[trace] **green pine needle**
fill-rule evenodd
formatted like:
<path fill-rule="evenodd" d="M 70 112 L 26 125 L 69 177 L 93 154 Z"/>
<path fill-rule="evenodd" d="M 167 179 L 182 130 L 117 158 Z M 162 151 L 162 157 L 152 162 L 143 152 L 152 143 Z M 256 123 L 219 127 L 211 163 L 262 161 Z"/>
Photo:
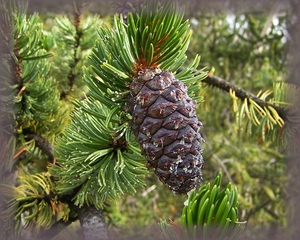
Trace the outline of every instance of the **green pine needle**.
<path fill-rule="evenodd" d="M 275 109 L 271 106 L 260 107 L 255 101 L 249 98 L 242 101 L 235 96 L 234 92 L 229 93 L 233 99 L 233 109 L 236 113 L 236 124 L 250 135 L 260 136 L 258 142 L 264 142 L 268 139 L 275 143 L 280 147 L 288 147 L 292 152 L 297 148 L 297 144 L 286 145 L 288 144 L 287 138 L 293 137 L 298 128 L 300 120 L 295 113 L 293 118 L 293 112 L 298 112 L 298 104 L 296 103 L 299 99 L 299 91 L 295 85 L 282 82 L 273 82 L 273 91 L 267 90 L 264 92 L 260 91 L 257 95 L 260 99 L 267 102 L 267 103 L 282 107 L 288 113 L 286 117 L 289 124 L 285 124 L 285 121 L 279 115 Z"/>
<path fill-rule="evenodd" d="M 61 179 L 57 184 L 58 191 L 63 194 L 79 186 L 80 188 L 74 199 L 76 205 L 81 207 L 84 204 L 93 204 L 97 207 L 102 207 L 103 203 L 106 198 L 117 200 L 123 194 L 127 193 L 131 194 L 136 192 L 136 187 L 145 185 L 144 178 L 147 171 L 144 165 L 144 159 L 140 154 L 140 150 L 133 138 L 127 123 L 121 124 L 121 120 L 116 112 L 119 108 L 109 109 L 92 97 L 81 102 L 75 101 L 76 108 L 71 116 L 72 124 L 68 125 L 62 137 L 59 138 L 56 147 L 56 151 L 57 165 L 53 165 L 49 169 L 52 174 Z M 129 137 L 129 142 L 125 140 Z"/>
<path fill-rule="evenodd" d="M 221 184 L 222 173 L 220 171 L 210 188 L 210 183 L 203 185 L 196 193 L 194 189 L 190 192 L 188 200 L 183 209 L 181 218 L 182 232 L 184 239 L 234 239 L 241 233 L 244 228 L 244 223 L 238 222 L 237 213 L 238 200 L 237 202 L 238 193 L 236 188 L 231 191 L 231 182 L 223 190 L 219 191 Z M 169 234 L 170 230 L 166 222 L 161 220 L 160 223 L 160 228 L 166 239 L 176 239 L 173 235 Z"/>
<path fill-rule="evenodd" d="M 43 43 L 44 41 L 43 27 L 39 17 L 36 13 L 30 16 L 26 15 L 27 4 L 13 1 L 1 3 L 1 10 L 5 21 L 1 27 L 1 31 L 9 41 L 4 41 L 4 47 L 9 54 L 1 55 L 1 72 L 8 84 L 1 88 L 1 95 L 9 89 L 14 89 L 14 92 L 9 91 L 14 97 L 14 110 L 16 125 L 16 131 L 22 134 L 23 131 L 39 134 L 45 137 L 50 137 L 60 131 L 66 121 L 66 108 L 59 103 L 59 92 L 56 86 L 56 80 L 49 76 L 51 67 L 46 60 L 54 54 L 45 51 Z M 16 62 L 11 66 L 13 58 Z M 11 69 L 19 69 L 12 73 Z M 14 78 L 14 82 L 10 81 Z"/>
<path fill-rule="evenodd" d="M 158 66 L 163 70 L 170 70 L 175 73 L 185 62 L 187 58 L 186 53 L 192 33 L 189 29 L 189 25 L 188 21 L 182 22 L 184 14 L 184 9 L 179 10 L 177 4 L 172 1 L 168 1 L 163 5 L 156 1 L 151 1 L 128 14 L 127 19 L 128 25 L 124 24 L 122 16 L 114 16 L 112 30 L 107 26 L 101 27 L 98 31 L 100 37 L 96 42 L 89 59 L 91 66 L 90 70 L 84 70 L 84 79 L 91 91 L 91 95 L 109 107 L 112 106 L 113 108 L 117 106 L 124 107 L 125 103 L 129 96 L 129 85 L 138 71 L 148 67 Z M 185 72 L 178 75 L 185 84 L 193 85 L 203 79 L 204 75 L 197 76 L 193 71 L 197 68 L 200 60 L 198 55 Z M 189 94 L 193 95 L 194 91 L 190 89 Z M 124 92 L 128 93 L 124 96 Z"/>
<path fill-rule="evenodd" d="M 22 165 L 19 171 L 19 179 L 20 185 L 16 187 L 9 185 L 1 184 L 1 192 L 4 194 L 6 210 L 2 211 L 2 216 L 5 220 L 4 222 L 3 235 L 7 234 L 12 236 L 17 235 L 20 233 L 22 226 L 22 222 L 24 222 L 23 228 L 27 229 L 35 223 L 37 228 L 44 227 L 49 227 L 56 222 L 59 212 L 61 217 L 66 218 L 68 217 L 67 205 L 62 203 L 57 200 L 57 195 L 55 191 L 55 186 L 50 177 L 45 174 L 33 174 L 28 172 Z"/>

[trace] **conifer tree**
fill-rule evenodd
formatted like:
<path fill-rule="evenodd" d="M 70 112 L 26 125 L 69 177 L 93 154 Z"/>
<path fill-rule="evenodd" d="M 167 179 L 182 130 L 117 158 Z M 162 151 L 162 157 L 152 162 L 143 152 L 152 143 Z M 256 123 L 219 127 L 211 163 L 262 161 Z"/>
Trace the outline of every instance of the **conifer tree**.
<path fill-rule="evenodd" d="M 255 95 L 214 75 L 212 70 L 208 73 L 199 67 L 200 59 L 198 55 L 188 63 L 186 55 L 191 37 L 188 20 L 183 21 L 185 11 L 172 1 L 160 2 L 151 1 L 143 3 L 139 2 L 126 6 L 126 16 L 116 14 L 111 23 L 101 26 L 99 16 L 83 18 L 80 6 L 75 4 L 74 22 L 65 16 L 57 17 L 52 31 L 43 30 L 37 14 L 27 17 L 25 5 L 2 4 L 2 17 L 6 23 L 1 27 L 5 53 L 2 58 L 1 72 L 5 73 L 1 82 L 1 106 L 4 110 L 0 118 L 6 128 L 1 129 L 3 155 L 7 159 L 1 167 L 6 168 L 8 173 L 17 166 L 18 172 L 17 180 L 10 184 L 7 178 L 1 188 L 5 194 L 4 203 L 7 208 L 2 213 L 4 220 L 3 236 L 13 238 L 21 232 L 21 228 L 28 229 L 32 226 L 40 238 L 48 234 L 57 235 L 60 225 L 64 227 L 79 219 L 85 239 L 108 239 L 109 235 L 103 214 L 107 201 L 115 201 L 127 194 L 137 194 L 137 188 L 146 186 L 145 178 L 151 168 L 165 187 L 177 194 L 189 194 L 188 200 L 182 212 L 181 228 L 171 222 L 171 227 L 164 221 L 159 222 L 162 232 L 167 239 L 205 237 L 234 238 L 243 228 L 243 224 L 237 221 L 237 191 L 231 188 L 231 182 L 220 192 L 221 173 L 217 176 L 210 188 L 210 184 L 201 186 L 198 191 L 194 190 L 201 182 L 204 163 L 202 156 L 203 138 L 199 131 L 203 124 L 197 118 L 195 107 L 210 93 L 202 83 L 227 91 L 233 99 L 233 108 L 238 126 L 261 141 L 268 139 L 283 148 L 297 149 L 297 144 L 287 145 L 287 138 L 294 137 L 299 128 L 298 107 L 297 102 L 298 90 L 294 85 L 274 80 L 272 99 L 269 90 Z M 68 100 L 73 97 L 74 110 L 70 115 L 69 125 L 64 127 L 69 115 L 65 106 L 60 99 Z M 253 38 L 261 38 L 255 31 L 255 27 L 250 24 Z M 269 74 L 268 59 L 264 59 L 266 71 Z M 177 232 L 177 236 L 170 232 L 173 228 Z M 83 90 L 88 92 L 81 100 Z M 272 195 L 266 186 L 266 192 Z M 255 40 L 244 39 L 251 42 Z"/>

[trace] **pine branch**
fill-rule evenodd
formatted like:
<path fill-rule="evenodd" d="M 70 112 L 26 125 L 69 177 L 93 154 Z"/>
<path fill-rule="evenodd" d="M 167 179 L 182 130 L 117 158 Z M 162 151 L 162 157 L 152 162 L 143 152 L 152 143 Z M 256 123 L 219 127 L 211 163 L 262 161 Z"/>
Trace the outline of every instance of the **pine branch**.
<path fill-rule="evenodd" d="M 65 16 L 55 18 L 55 25 L 52 31 L 56 45 L 54 49 L 57 57 L 53 58 L 54 68 L 53 77 L 61 79 L 59 86 L 61 93 L 61 99 L 67 98 L 71 95 L 76 98 L 83 96 L 80 91 L 81 87 L 85 86 L 82 80 L 82 66 L 87 65 L 87 58 L 89 51 L 94 45 L 95 41 L 98 37 L 97 29 L 102 21 L 98 15 L 83 17 L 83 9 L 86 3 L 80 4 L 74 2 L 73 18 Z M 75 95 L 79 94 L 79 96 Z"/>
<path fill-rule="evenodd" d="M 120 126 L 121 119 L 116 113 L 118 107 L 111 110 L 106 108 L 98 101 L 92 97 L 82 101 L 74 101 L 75 109 L 71 117 L 72 124 L 67 126 L 63 135 L 57 139 L 57 144 L 54 153 L 57 161 L 57 165 L 52 165 L 49 169 L 50 173 L 60 179 L 56 186 L 59 193 L 64 193 L 76 187 L 81 187 L 74 199 L 77 206 L 81 207 L 85 204 L 93 204 L 98 208 L 102 207 L 106 198 L 115 200 L 125 193 L 132 194 L 136 192 L 135 186 L 144 186 L 144 176 L 148 173 L 144 164 L 144 158 L 140 155 L 140 151 L 130 132 L 126 122 Z M 121 141 L 124 134 L 128 145 Z M 116 133 L 119 133 L 118 137 L 114 137 Z"/>
<path fill-rule="evenodd" d="M 75 5 L 74 18 L 74 22 L 73 24 L 75 28 L 76 33 L 75 40 L 76 41 L 74 47 L 74 63 L 70 66 L 71 70 L 71 72 L 69 76 L 70 89 L 72 89 L 76 77 L 75 70 L 74 70 L 76 66 L 80 59 L 81 58 L 77 56 L 77 49 L 80 45 L 80 40 L 82 35 L 82 31 L 79 29 L 79 25 L 82 19 L 82 13 L 81 11 L 82 5 L 78 7 L 76 3 L 74 3 Z"/>
<path fill-rule="evenodd" d="M 79 209 L 78 215 L 82 228 L 85 239 L 86 240 L 110 240 L 107 226 L 101 207 L 100 209 L 96 209 L 96 207 L 92 206 L 88 206 Z"/>
<path fill-rule="evenodd" d="M 266 209 L 265 208 L 270 202 L 271 204 L 271 200 L 268 200 L 262 204 L 261 205 L 256 207 L 256 208 L 250 210 L 246 217 L 245 216 L 246 221 L 249 221 L 249 218 L 254 214 L 260 210 L 262 209 Z"/>
<path fill-rule="evenodd" d="M 27 134 L 26 137 L 27 140 L 29 141 L 33 139 L 37 142 L 36 143 L 37 147 L 43 151 L 43 153 L 47 155 L 50 162 L 53 162 L 54 158 L 52 152 L 54 149 L 51 143 L 47 140 L 38 134 Z"/>
<path fill-rule="evenodd" d="M 44 201 L 48 203 L 54 199 L 56 199 L 56 201 L 69 204 L 71 209 L 76 208 L 73 203 L 72 200 L 77 193 L 79 189 L 80 188 L 75 188 L 77 189 L 72 190 L 67 193 L 62 195 L 60 194 L 51 193 L 47 194 L 41 194 L 36 197 L 34 196 L 33 195 L 31 199 L 19 200 L 17 200 L 19 206 L 23 206 L 22 205 L 31 203 L 37 200 L 38 205 L 39 204 L 43 201 Z"/>
<path fill-rule="evenodd" d="M 264 107 L 270 106 L 276 110 L 279 115 L 283 120 L 287 120 L 287 117 L 288 111 L 282 108 L 283 107 L 276 106 L 272 104 L 265 101 L 264 101 L 253 94 L 236 85 L 233 84 L 217 76 L 211 75 L 208 74 L 207 77 L 202 81 L 210 85 L 221 89 L 229 93 L 231 88 L 235 93 L 236 97 L 237 97 L 243 100 L 246 98 L 251 99 L 256 102 L 259 106 L 263 108 Z M 200 72 L 199 74 L 203 73 L 204 72 Z"/>

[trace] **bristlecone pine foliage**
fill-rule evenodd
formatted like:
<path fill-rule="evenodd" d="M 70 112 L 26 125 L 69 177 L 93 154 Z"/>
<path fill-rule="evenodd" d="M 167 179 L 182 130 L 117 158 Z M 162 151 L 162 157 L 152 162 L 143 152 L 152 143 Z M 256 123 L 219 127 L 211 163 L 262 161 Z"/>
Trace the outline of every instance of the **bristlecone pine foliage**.
<path fill-rule="evenodd" d="M 175 72 L 183 65 L 186 59 L 185 53 L 187 49 L 191 35 L 188 22 L 181 23 L 183 18 L 183 10 L 178 11 L 177 5 L 171 1 L 160 4 L 154 1 L 138 6 L 136 10 L 132 7 L 132 13 L 128 13 L 126 23 L 123 22 L 122 14 L 114 18 L 113 29 L 101 28 L 99 32 L 100 38 L 93 50 L 90 59 L 92 66 L 91 70 L 87 70 L 85 74 L 87 84 L 91 90 L 90 96 L 101 98 L 104 104 L 115 109 L 116 113 L 125 109 L 129 111 L 128 120 L 130 128 L 125 131 L 133 131 L 141 148 L 141 152 L 147 159 L 147 168 L 153 168 L 155 173 L 164 184 L 175 193 L 183 194 L 198 186 L 202 179 L 201 169 L 204 165 L 201 144 L 203 140 L 199 132 L 202 125 L 197 118 L 195 109 L 197 102 L 194 94 L 201 87 L 196 83 L 204 78 L 206 74 L 192 73 L 196 68 L 200 60 L 199 56 L 184 70 L 179 73 Z"/>

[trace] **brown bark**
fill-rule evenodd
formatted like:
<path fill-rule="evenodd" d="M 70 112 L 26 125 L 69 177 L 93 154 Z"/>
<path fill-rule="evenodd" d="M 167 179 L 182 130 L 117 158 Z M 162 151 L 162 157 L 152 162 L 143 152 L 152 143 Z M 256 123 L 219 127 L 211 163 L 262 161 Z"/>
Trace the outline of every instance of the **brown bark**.
<path fill-rule="evenodd" d="M 32 140 L 33 138 L 36 142 L 37 147 L 43 151 L 43 153 L 47 155 L 50 162 L 53 162 L 54 158 L 52 152 L 54 148 L 53 147 L 48 141 L 41 136 L 37 134 L 27 134 L 26 137 L 27 140 Z"/>
<path fill-rule="evenodd" d="M 92 206 L 86 206 L 81 208 L 80 208 L 78 212 L 78 215 L 82 229 L 85 240 L 109 240 L 109 234 L 107 226 L 105 219 L 103 215 L 102 209 L 97 209 L 96 207 Z"/>

